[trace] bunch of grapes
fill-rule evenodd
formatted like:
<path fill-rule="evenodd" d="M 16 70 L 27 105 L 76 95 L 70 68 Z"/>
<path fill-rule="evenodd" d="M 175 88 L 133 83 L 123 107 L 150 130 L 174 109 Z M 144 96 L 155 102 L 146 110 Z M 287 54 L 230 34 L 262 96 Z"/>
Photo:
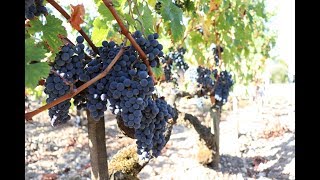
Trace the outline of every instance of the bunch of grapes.
<path fill-rule="evenodd" d="M 107 75 L 94 83 L 75 97 L 73 102 L 79 111 L 82 108 L 88 109 L 90 115 L 93 119 L 98 121 L 104 114 L 109 103 L 109 109 L 121 119 L 126 127 L 134 129 L 138 147 L 137 151 L 141 158 L 150 158 L 151 155 L 157 157 L 165 144 L 164 133 L 168 119 L 173 118 L 173 110 L 171 106 L 167 104 L 163 98 L 154 100 L 153 93 L 155 89 L 153 80 L 148 74 L 148 68 L 143 62 L 135 48 L 132 45 L 125 48 L 124 52 L 111 69 Z M 112 41 L 103 41 L 102 46 L 98 48 L 100 54 L 89 62 L 85 64 L 84 57 L 84 47 L 83 42 L 84 40 L 82 36 L 78 37 L 76 46 L 72 48 L 69 44 L 64 46 L 57 56 L 52 68 L 54 73 L 50 74 L 47 79 L 45 92 L 49 95 L 47 102 L 49 103 L 70 91 L 70 86 L 77 87 L 95 77 L 107 68 L 121 49 L 121 46 Z M 164 47 L 155 39 L 158 39 L 158 34 L 152 34 L 144 38 L 139 30 L 132 34 L 135 40 L 146 54 L 150 63 L 150 67 L 157 67 L 159 59 L 163 56 L 162 48 Z M 60 124 L 70 119 L 68 112 L 71 104 L 69 99 L 49 109 L 49 114 L 54 125 Z"/>
<path fill-rule="evenodd" d="M 168 82 L 172 80 L 172 61 L 169 61 L 169 60 L 165 58 L 161 58 L 161 63 L 166 65 L 163 66 L 163 67 L 165 78 L 166 81 Z"/>
<path fill-rule="evenodd" d="M 216 87 L 215 88 L 215 94 L 214 96 L 217 101 L 216 104 L 221 106 L 226 103 L 229 95 L 230 88 L 232 87 L 233 83 L 232 76 L 229 72 L 225 71 L 221 71 L 218 79 L 216 83 L 217 83 Z M 217 78 L 217 73 L 215 75 Z"/>
<path fill-rule="evenodd" d="M 159 108 L 159 112 L 156 117 L 156 119 L 154 123 L 155 125 L 153 141 L 153 145 L 152 154 L 154 157 L 158 157 L 160 155 L 161 151 L 166 143 L 164 135 L 164 133 L 166 129 L 166 123 L 167 123 L 169 119 L 173 118 L 175 115 L 173 109 L 164 99 L 165 98 L 160 98 L 155 101 L 158 108 Z"/>
<path fill-rule="evenodd" d="M 180 70 L 186 71 L 189 67 L 187 63 L 185 62 L 184 57 L 185 52 L 186 54 L 186 49 L 184 48 L 179 48 L 178 50 L 174 52 L 170 52 L 168 55 L 169 59 L 172 59 L 173 62 L 179 71 Z"/>
<path fill-rule="evenodd" d="M 25 18 L 29 19 L 33 19 L 36 16 L 40 16 L 42 14 L 47 14 L 48 12 L 45 6 L 43 6 L 43 0 L 25 0 Z"/>
<path fill-rule="evenodd" d="M 151 156 L 158 157 L 166 142 L 164 134 L 168 120 L 174 117 L 174 112 L 172 107 L 166 103 L 166 101 L 162 98 L 154 100 L 150 99 L 148 101 L 148 105 L 143 111 L 143 117 L 141 122 L 141 126 L 135 131 L 135 135 L 137 146 L 137 152 L 140 159 L 144 159 L 148 160 Z"/>
<path fill-rule="evenodd" d="M 202 95 L 209 94 L 210 96 L 213 92 L 214 90 L 214 85 L 215 83 L 213 79 L 211 78 L 215 77 L 211 75 L 213 75 L 213 72 L 210 70 L 206 68 L 202 67 L 199 66 L 197 69 L 198 79 L 197 77 L 198 86 L 200 89 Z"/>
<path fill-rule="evenodd" d="M 206 68 L 200 67 L 199 66 L 197 70 L 198 76 L 198 80 L 197 78 L 198 86 L 200 89 L 200 93 L 203 95 L 214 95 L 216 102 L 217 105 L 221 106 L 227 102 L 228 97 L 231 86 L 232 87 L 233 83 L 232 76 L 229 72 L 225 71 L 221 71 L 218 78 L 218 70 L 216 69 L 212 70 L 212 71 Z"/>
<path fill-rule="evenodd" d="M 137 152 L 141 160 L 142 159 L 149 159 L 151 156 L 150 151 L 152 150 L 153 146 L 153 141 L 155 126 L 155 119 L 158 113 L 159 113 L 159 109 L 156 104 L 154 100 L 149 99 L 148 102 L 148 106 L 142 111 L 142 115 L 141 124 L 139 128 L 135 130 L 135 135 L 137 147 Z"/>
<path fill-rule="evenodd" d="M 138 59 L 137 53 L 133 47 L 129 47 L 123 54 L 115 64 L 108 74 L 97 83 L 104 86 L 104 88 L 99 95 L 101 99 L 108 99 L 110 103 L 110 108 L 114 114 L 121 114 L 125 126 L 132 128 L 138 128 L 142 117 L 141 110 L 145 108 L 146 104 L 146 98 L 151 95 L 154 89 L 154 85 L 152 80 L 147 73 L 147 69 L 146 65 L 142 63 L 142 61 Z M 103 48 L 100 48 L 101 66 L 104 70 L 111 62 L 115 56 L 120 50 L 120 47 L 112 41 L 109 42 L 105 41 L 103 43 Z"/>
<path fill-rule="evenodd" d="M 162 51 L 163 47 L 157 40 L 159 36 L 157 33 L 151 34 L 147 36 L 147 38 L 146 40 L 143 36 L 142 38 L 142 33 L 139 31 L 137 31 L 133 33 L 133 36 L 135 40 L 136 41 L 147 56 L 149 60 L 151 68 L 152 67 L 157 67 L 155 66 L 159 65 L 159 58 L 164 56 Z"/>
<path fill-rule="evenodd" d="M 83 58 L 78 57 L 83 51 L 83 40 L 74 47 L 68 44 L 61 47 L 61 51 L 56 55 L 55 60 L 50 73 L 47 79 L 46 79 L 44 92 L 50 96 L 46 100 L 47 103 L 49 103 L 64 95 L 70 91 L 70 87 L 74 87 L 80 76 L 84 74 L 84 70 Z M 68 114 L 71 105 L 70 100 L 67 100 L 49 109 L 49 114 L 51 121 L 52 126 L 67 122 L 71 118 Z M 79 36 L 78 40 L 84 37 Z"/>
<path fill-rule="evenodd" d="M 164 69 L 165 79 L 167 82 L 170 81 L 174 80 L 174 77 L 174 76 L 178 76 L 176 77 L 175 78 L 179 78 L 180 73 L 184 74 L 184 73 L 189 67 L 189 65 L 185 62 L 184 57 L 185 52 L 186 54 L 186 49 L 184 48 L 178 48 L 178 50 L 176 51 L 172 51 L 162 59 L 162 63 L 165 64 Z M 176 67 L 176 69 L 172 69 L 175 67 Z M 175 74 L 171 73 L 174 72 Z"/>
<path fill-rule="evenodd" d="M 214 57 L 215 65 L 218 66 L 219 64 L 220 59 L 219 52 L 219 50 L 221 54 L 223 52 L 223 48 L 220 46 L 218 46 L 213 48 L 212 49 Z"/>

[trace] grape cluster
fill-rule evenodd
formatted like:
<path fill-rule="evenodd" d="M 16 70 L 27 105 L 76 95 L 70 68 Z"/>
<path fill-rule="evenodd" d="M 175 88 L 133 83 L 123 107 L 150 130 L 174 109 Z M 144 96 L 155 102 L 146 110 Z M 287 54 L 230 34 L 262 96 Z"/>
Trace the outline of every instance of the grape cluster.
<path fill-rule="evenodd" d="M 56 55 L 55 60 L 53 64 L 52 69 L 47 79 L 46 79 L 44 92 L 50 96 L 46 100 L 47 103 L 50 103 L 60 97 L 64 95 L 70 91 L 70 85 L 74 86 L 77 81 L 82 74 L 84 74 L 84 70 L 83 58 L 81 58 L 81 53 L 83 53 L 83 49 L 81 49 L 83 40 L 82 42 L 73 47 L 69 44 L 62 46 L 61 51 Z M 70 100 L 67 100 L 49 109 L 49 114 L 51 121 L 52 126 L 67 122 L 71 118 L 68 114 L 71 105 Z"/>
<path fill-rule="evenodd" d="M 50 96 L 46 99 L 46 103 L 50 103 L 59 97 L 65 94 L 70 88 L 69 86 L 65 84 L 60 76 L 54 74 L 50 74 L 45 83 L 45 88 L 44 92 Z M 49 109 L 49 115 L 51 119 L 51 123 L 53 127 L 54 126 L 58 124 L 68 122 L 66 121 L 70 120 L 70 116 L 68 115 L 69 109 L 71 105 L 70 101 L 67 100 Z"/>
<path fill-rule="evenodd" d="M 137 152 L 140 158 L 143 159 L 148 159 L 151 157 L 150 152 L 152 150 L 153 146 L 153 141 L 155 126 L 155 119 L 158 113 L 159 113 L 159 109 L 156 104 L 155 102 L 150 99 L 148 101 L 148 106 L 143 110 L 142 114 L 143 114 L 140 127 L 139 128 L 135 130 L 135 138 L 138 140 L 136 141 L 137 147 Z"/>
<path fill-rule="evenodd" d="M 74 46 L 74 51 L 78 54 L 78 58 L 81 59 L 81 60 L 76 63 L 76 67 L 79 69 L 76 71 L 79 71 L 79 75 L 76 76 L 77 82 L 75 82 L 75 86 L 78 87 L 79 87 L 89 80 L 90 80 L 85 71 L 84 68 L 86 65 L 87 64 L 85 60 L 84 61 L 85 56 L 84 49 L 85 48 L 83 44 L 84 40 L 85 39 L 81 36 L 78 36 L 76 39 L 77 43 L 75 47 Z M 74 99 L 73 103 L 77 108 L 77 110 L 80 110 L 86 107 L 86 104 L 87 106 L 85 95 L 86 97 L 86 89 L 75 96 L 72 98 Z M 80 69 L 81 67 L 81 71 Z"/>
<path fill-rule="evenodd" d="M 228 98 L 230 89 L 233 84 L 232 76 L 229 72 L 225 71 L 221 71 L 220 73 L 220 77 L 218 79 L 217 84 L 215 90 L 215 98 L 218 102 L 216 103 L 221 106 L 222 105 L 226 103 Z M 215 76 L 217 76 L 217 73 L 215 73 Z"/>
<path fill-rule="evenodd" d="M 185 71 L 189 68 L 188 64 L 184 61 L 184 54 L 186 53 L 186 49 L 184 48 L 179 48 L 178 50 L 174 52 L 170 52 L 168 55 L 169 59 L 172 59 L 173 62 L 177 68 L 177 69 Z"/>
<path fill-rule="evenodd" d="M 189 66 L 184 60 L 184 54 L 186 53 L 186 49 L 184 48 L 178 48 L 178 50 L 169 52 L 170 53 L 163 58 L 162 59 L 162 63 L 165 64 L 164 69 L 165 79 L 167 82 L 172 80 L 174 79 L 173 75 L 174 76 L 172 72 L 173 72 L 176 74 L 177 74 L 180 72 L 184 73 L 189 67 Z M 176 67 L 176 69 L 173 68 Z M 178 75 L 176 76 L 179 77 Z"/>
<path fill-rule="evenodd" d="M 108 80 L 106 86 L 106 90 L 105 94 L 110 103 L 110 107 L 114 114 L 120 113 L 124 122 L 125 126 L 136 129 L 140 127 L 142 115 L 141 111 L 147 106 L 147 99 L 151 96 L 154 89 L 154 84 L 152 78 L 148 74 L 147 70 L 147 66 L 139 59 L 136 51 L 131 45 L 123 54 L 108 74 L 104 79 Z M 103 66 L 106 67 L 110 64 L 115 55 L 120 51 L 120 47 L 113 42 L 109 42 L 104 41 L 104 45 L 114 48 L 103 48 L 100 54 L 103 59 Z"/>
<path fill-rule="evenodd" d="M 92 118 L 97 121 L 101 119 L 100 118 L 104 116 L 104 111 L 108 110 L 107 109 L 107 98 L 105 93 L 107 80 L 104 77 L 88 87 L 86 95 L 87 102 L 86 107 L 89 111 Z M 102 58 L 98 58 L 100 57 L 94 59 L 88 63 L 86 69 L 85 68 L 86 73 L 81 79 L 83 78 L 84 82 L 95 77 L 102 72 Z"/>
<path fill-rule="evenodd" d="M 166 103 L 166 101 L 162 98 L 154 100 L 148 98 L 148 105 L 143 111 L 143 117 L 141 122 L 141 126 L 135 131 L 135 135 L 137 147 L 137 152 L 140 159 L 144 159 L 148 160 L 151 156 L 158 157 L 166 142 L 165 138 L 164 133 L 166 129 L 166 124 L 170 118 L 174 118 L 174 112 L 172 107 Z"/>
<path fill-rule="evenodd" d="M 168 82 L 172 80 L 172 64 L 171 60 L 169 63 L 168 59 L 162 58 L 161 59 L 162 61 L 161 62 L 166 65 L 163 67 L 165 78 L 166 81 Z"/>
<path fill-rule="evenodd" d="M 199 66 L 197 69 L 198 78 L 197 79 L 199 89 L 200 87 L 201 94 L 203 94 L 204 95 L 209 93 L 211 95 L 213 93 L 214 89 L 214 83 L 215 83 L 213 79 L 212 78 L 213 72 L 210 70 L 206 68 L 202 67 Z"/>
<path fill-rule="evenodd" d="M 173 108 L 167 104 L 163 98 L 153 100 L 154 96 L 153 93 L 155 89 L 153 80 L 148 74 L 148 69 L 139 56 L 135 48 L 132 45 L 125 48 L 124 52 L 114 65 L 106 76 L 97 81 L 73 98 L 73 102 L 78 110 L 84 108 L 88 109 L 90 115 L 93 119 L 98 121 L 103 116 L 109 104 L 109 109 L 121 119 L 126 127 L 134 129 L 138 147 L 137 151 L 141 158 L 150 158 L 151 155 L 157 157 L 165 144 L 164 134 L 168 119 L 173 117 Z M 113 41 L 103 41 L 102 46 L 98 48 L 99 52 L 97 56 L 86 64 L 84 58 L 84 52 L 83 37 L 77 37 L 77 45 L 73 48 L 69 45 L 63 46 L 61 51 L 57 56 L 52 68 L 54 73 L 50 74 L 45 84 L 46 87 L 45 92 L 50 95 L 47 101 L 49 103 L 70 91 L 70 84 L 77 87 L 95 77 L 107 68 L 121 49 L 121 47 Z M 155 68 L 158 64 L 159 58 L 163 57 L 162 46 L 157 40 L 158 34 L 152 34 L 144 38 L 139 30 L 133 33 L 133 37 L 147 55 L 151 66 Z M 60 124 L 70 119 L 68 112 L 71 104 L 69 99 L 49 109 L 49 114 L 54 125 Z"/>
<path fill-rule="evenodd" d="M 147 36 L 147 38 L 146 40 L 143 36 L 142 38 L 142 34 L 140 31 L 136 31 L 133 35 L 134 38 L 137 43 L 145 53 L 147 56 L 149 60 L 151 68 L 152 67 L 156 67 L 159 63 L 159 57 L 163 57 L 163 55 L 164 55 L 162 51 L 163 47 L 157 40 L 159 36 L 157 33 L 151 34 Z"/>
<path fill-rule="evenodd" d="M 167 123 L 169 119 L 173 118 L 175 115 L 173 109 L 163 98 L 160 98 L 156 100 L 156 104 L 159 109 L 159 112 L 156 117 L 155 124 L 155 128 L 153 140 L 153 144 L 152 155 L 156 157 L 158 157 L 166 142 L 165 140 L 164 133 L 166 129 L 166 123 Z"/>
<path fill-rule="evenodd" d="M 219 64 L 220 58 L 219 53 L 219 49 L 221 54 L 223 52 L 223 48 L 220 46 L 218 46 L 213 48 L 212 49 L 214 57 L 215 65 L 218 66 Z"/>
<path fill-rule="evenodd" d="M 124 125 L 131 128 L 139 129 L 142 116 L 142 111 L 147 105 L 147 99 L 151 96 L 154 89 L 154 84 L 152 79 L 148 74 L 147 66 L 142 61 L 139 57 L 137 52 L 133 46 L 129 46 L 110 71 L 105 77 L 96 82 L 88 88 L 87 99 L 87 108 L 90 112 L 92 118 L 98 120 L 102 117 L 104 112 L 107 108 L 107 102 L 110 102 L 110 110 L 115 114 L 120 114 L 124 122 Z M 103 40 L 101 48 L 99 46 L 99 57 L 89 62 L 85 70 L 86 72 L 86 79 L 92 79 L 104 70 L 111 62 L 120 50 L 120 46 L 113 41 L 108 42 Z M 152 34 L 147 36 L 147 39 L 143 38 L 140 31 L 133 32 L 133 37 L 147 55 L 151 67 L 157 66 L 158 58 L 163 56 L 162 45 L 155 39 L 158 39 L 158 34 Z"/>
<path fill-rule="evenodd" d="M 164 136 L 163 134 L 165 129 L 166 121 L 173 116 L 172 108 L 167 105 L 165 101 L 159 99 L 154 101 L 152 98 L 152 94 L 155 89 L 153 80 L 148 74 L 147 66 L 140 59 L 136 50 L 133 46 L 129 46 L 110 71 L 104 78 L 97 82 L 96 87 L 97 89 L 100 83 L 105 87 L 98 96 L 106 98 L 110 105 L 110 110 L 120 118 L 125 126 L 131 128 L 135 128 L 135 137 L 137 140 L 138 148 L 137 152 L 141 158 L 150 158 L 150 151 L 152 150 L 152 156 L 158 156 L 165 143 Z M 133 37 L 147 55 L 151 66 L 154 67 L 158 65 L 156 59 L 163 56 L 162 45 L 157 41 L 158 35 L 154 34 L 148 35 L 147 39 L 143 38 L 140 31 L 133 32 Z M 111 62 L 115 56 L 120 50 L 120 46 L 112 41 L 108 42 L 103 40 L 103 46 L 99 48 L 100 60 L 99 62 L 94 62 L 95 66 L 99 66 L 98 70 L 102 65 L 102 70 L 106 68 Z"/>
<path fill-rule="evenodd" d="M 198 86 L 202 95 L 214 95 L 214 96 L 216 100 L 216 105 L 217 105 L 221 106 L 227 102 L 228 97 L 231 86 L 232 87 L 233 83 L 232 76 L 229 72 L 225 71 L 221 71 L 218 75 L 218 70 L 216 69 L 212 70 L 212 71 L 206 68 L 200 67 L 197 68 L 198 77 L 197 82 L 198 82 Z"/>
<path fill-rule="evenodd" d="M 36 16 L 40 16 L 42 14 L 47 14 L 48 12 L 45 6 L 43 6 L 43 0 L 26 0 L 25 3 L 25 18 L 29 19 L 33 19 Z"/>

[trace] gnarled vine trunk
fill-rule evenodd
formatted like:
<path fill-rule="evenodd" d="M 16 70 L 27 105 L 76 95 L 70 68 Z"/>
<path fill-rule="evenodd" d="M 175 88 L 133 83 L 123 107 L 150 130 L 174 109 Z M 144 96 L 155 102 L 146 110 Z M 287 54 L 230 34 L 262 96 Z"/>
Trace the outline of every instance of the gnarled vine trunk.
<path fill-rule="evenodd" d="M 104 117 L 102 117 L 99 121 L 95 121 L 94 119 L 90 117 L 90 113 L 87 109 L 88 129 L 89 149 L 90 153 L 91 169 L 91 179 L 94 180 L 108 180 L 109 178 L 108 173 L 107 152 L 106 148 L 105 129 L 105 124 Z"/>

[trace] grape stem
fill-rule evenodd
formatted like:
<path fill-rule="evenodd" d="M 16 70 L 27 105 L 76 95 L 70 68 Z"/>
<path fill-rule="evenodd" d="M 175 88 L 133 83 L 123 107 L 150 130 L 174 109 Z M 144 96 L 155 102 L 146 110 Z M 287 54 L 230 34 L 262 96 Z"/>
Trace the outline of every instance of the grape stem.
<path fill-rule="evenodd" d="M 119 25 L 121 29 L 121 33 L 126 36 L 133 46 L 138 52 L 140 56 L 140 57 L 146 65 L 148 69 L 148 73 L 152 78 L 155 84 L 156 82 L 156 80 L 152 71 L 152 69 L 150 65 L 146 55 L 141 48 L 136 42 L 133 38 L 130 33 L 125 26 L 113 6 L 111 0 L 102 0 L 103 2 L 109 10 Z"/>
<path fill-rule="evenodd" d="M 69 21 L 70 20 L 70 16 L 58 3 L 53 0 L 47 0 L 47 2 L 51 4 L 54 8 L 58 10 L 61 14 L 62 15 Z M 81 27 L 81 29 L 77 31 L 81 34 L 91 47 L 93 51 L 97 54 L 98 54 L 98 50 L 96 46 L 93 43 L 89 37 L 82 29 Z"/>
<path fill-rule="evenodd" d="M 49 71 L 56 75 L 60 77 L 66 85 L 70 86 L 71 90 L 73 89 L 73 84 L 74 83 L 70 82 L 63 77 L 58 73 L 52 69 Z"/>
<path fill-rule="evenodd" d="M 66 100 L 70 99 L 75 96 L 88 87 L 100 79 L 101 79 L 106 76 L 114 65 L 119 59 L 122 55 L 125 50 L 125 48 L 123 45 L 122 47 L 118 53 L 112 61 L 105 70 L 95 77 L 89 81 L 82 85 L 78 88 L 73 91 L 71 91 L 67 94 L 64 95 L 50 103 L 43 106 L 31 112 L 29 112 L 25 114 L 25 118 L 27 121 L 32 119 L 32 117 L 40 113 L 41 112 L 46 110 Z M 123 44 L 125 45 L 126 43 L 126 38 L 125 41 Z"/>

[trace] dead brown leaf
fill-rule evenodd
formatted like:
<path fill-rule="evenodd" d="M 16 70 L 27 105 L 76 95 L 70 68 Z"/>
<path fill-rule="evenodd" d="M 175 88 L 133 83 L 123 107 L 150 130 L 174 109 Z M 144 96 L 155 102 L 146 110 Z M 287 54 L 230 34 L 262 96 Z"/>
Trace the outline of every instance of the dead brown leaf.
<path fill-rule="evenodd" d="M 72 12 L 71 15 L 70 20 L 69 20 L 71 24 L 74 29 L 79 30 L 81 29 L 80 24 L 82 24 L 84 21 L 85 10 L 83 4 L 77 4 L 79 5 L 74 6 L 70 4 Z"/>

